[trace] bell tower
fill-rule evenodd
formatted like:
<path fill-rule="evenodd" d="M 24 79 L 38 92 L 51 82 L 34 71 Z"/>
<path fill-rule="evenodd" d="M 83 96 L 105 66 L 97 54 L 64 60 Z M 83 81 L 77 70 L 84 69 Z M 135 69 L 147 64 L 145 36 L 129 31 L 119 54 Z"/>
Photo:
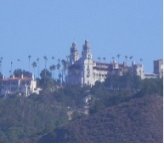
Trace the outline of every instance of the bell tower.
<path fill-rule="evenodd" d="M 73 64 L 78 60 L 79 60 L 79 55 L 76 44 L 74 43 L 76 42 L 73 42 L 71 47 L 70 50 L 70 63 Z"/>
<path fill-rule="evenodd" d="M 83 46 L 82 56 L 83 66 L 83 85 L 88 85 L 92 86 L 94 84 L 93 75 L 93 61 L 92 56 L 91 49 L 87 40 L 85 40 L 85 42 Z"/>
<path fill-rule="evenodd" d="M 83 48 L 82 55 L 83 59 L 92 59 L 92 56 L 91 49 L 87 40 L 85 40 L 85 42 L 83 46 Z"/>

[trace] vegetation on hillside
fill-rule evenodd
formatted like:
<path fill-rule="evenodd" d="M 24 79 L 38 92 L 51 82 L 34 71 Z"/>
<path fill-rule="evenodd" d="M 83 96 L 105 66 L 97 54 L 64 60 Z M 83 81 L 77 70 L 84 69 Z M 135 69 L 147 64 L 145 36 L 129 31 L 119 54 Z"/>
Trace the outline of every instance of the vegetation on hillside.
<path fill-rule="evenodd" d="M 96 143 L 123 143 L 137 143 L 135 142 L 142 143 L 161 143 L 163 140 L 163 117 L 162 115 L 163 111 L 162 97 L 158 96 L 151 95 L 132 99 L 129 101 L 120 103 L 120 104 L 109 107 L 93 115 L 79 119 L 73 121 L 66 125 L 56 129 L 53 131 L 41 137 L 38 142 L 57 142 L 64 143 L 68 142 L 70 143 L 74 142 L 79 143 L 79 142 Z"/>
<path fill-rule="evenodd" d="M 89 114 L 92 118 L 87 121 L 91 121 L 87 125 L 87 130 L 85 127 L 88 136 L 93 132 L 88 130 L 94 128 L 89 126 L 94 120 L 93 120 L 92 116 L 97 115 L 95 118 L 102 117 L 98 114 L 109 108 L 116 107 L 124 103 L 127 103 L 134 99 L 138 98 L 153 96 L 163 96 L 163 83 L 162 79 L 148 79 L 142 80 L 138 77 L 133 75 L 128 74 L 123 76 L 117 77 L 119 76 L 108 77 L 104 83 L 97 82 L 95 86 L 91 87 L 70 86 L 65 84 L 61 76 L 56 80 L 53 76 L 53 67 L 50 72 L 46 67 L 46 57 L 45 60 L 45 69 L 42 70 L 40 74 L 40 78 L 37 78 L 37 82 L 42 89 L 41 93 L 38 95 L 34 94 L 28 97 L 25 97 L 17 95 L 5 96 L 0 98 L 0 142 L 36 142 L 39 138 L 41 142 L 46 140 L 44 135 L 56 129 L 55 133 L 52 132 L 48 137 L 55 137 L 56 142 L 62 142 L 63 140 L 61 136 L 60 137 L 61 133 L 67 134 L 67 131 L 69 131 L 69 127 L 63 131 L 61 127 L 70 123 L 74 124 L 73 122 L 79 119 L 75 124 L 87 117 L 84 111 L 86 110 L 85 107 L 87 106 Z M 96 128 L 93 138 L 85 141 L 81 141 L 78 137 L 79 142 L 99 142 L 99 140 L 94 138 L 99 135 L 98 128 Z M 14 71 L 15 76 L 19 77 L 23 74 L 28 76 L 32 73 L 18 69 Z M 117 123 L 113 123 L 112 118 L 109 118 L 110 122 L 110 126 L 115 127 Z M 131 105 L 127 104 L 126 109 L 128 112 L 132 108 Z M 125 120 L 127 116 L 123 114 L 121 119 Z M 139 118 L 140 124 L 144 119 L 144 114 L 140 120 Z M 71 113 L 71 122 L 68 117 L 68 113 Z M 73 136 L 71 142 L 75 142 Z M 119 138 L 119 135 L 114 136 Z M 141 107 L 138 104 L 137 107 Z M 150 111 L 147 108 L 146 111 Z M 45 142 L 51 142 L 50 140 Z M 113 134 L 110 136 L 113 137 Z M 60 67 L 58 64 L 58 68 Z"/>
<path fill-rule="evenodd" d="M 138 77 L 136 76 L 132 76 L 128 74 L 123 76 L 117 77 L 108 77 L 104 83 L 99 83 L 99 82 L 91 89 L 91 93 L 93 96 L 94 100 L 91 106 L 90 111 L 92 113 L 94 113 L 103 109 L 107 107 L 121 103 L 127 101 L 136 97 L 141 97 L 147 95 L 158 95 L 163 96 L 163 80 L 161 79 L 146 79 L 142 80 Z"/>

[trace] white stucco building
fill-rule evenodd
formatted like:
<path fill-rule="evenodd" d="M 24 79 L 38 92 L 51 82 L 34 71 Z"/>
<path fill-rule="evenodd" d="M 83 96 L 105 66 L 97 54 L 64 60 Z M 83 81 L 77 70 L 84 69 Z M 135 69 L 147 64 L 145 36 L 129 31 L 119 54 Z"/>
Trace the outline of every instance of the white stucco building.
<path fill-rule="evenodd" d="M 35 79 L 33 78 L 35 77 L 25 77 L 22 75 L 21 77 L 17 77 L 13 76 L 8 78 L 2 78 L 4 79 L 0 80 L 1 88 L 0 95 L 4 95 L 19 94 L 23 95 L 28 96 L 33 93 L 39 94 L 39 89 L 37 87 L 37 83 Z"/>
<path fill-rule="evenodd" d="M 111 76 L 115 74 L 120 75 L 122 75 L 128 72 L 130 72 L 133 74 L 140 76 L 142 80 L 144 77 L 144 68 L 142 64 L 136 64 L 133 62 L 131 66 L 128 66 L 125 62 L 122 64 L 120 64 L 115 61 L 111 62 L 113 63 L 108 63 L 98 62 L 94 60 L 93 59 L 93 58 L 90 45 L 89 44 L 86 40 L 83 46 L 81 57 L 80 56 L 77 47 L 75 43 L 72 43 L 72 45 L 70 49 L 70 63 L 68 69 L 68 73 L 66 78 L 66 82 L 71 85 L 82 85 L 82 86 L 86 85 L 93 86 L 97 80 L 98 81 L 102 82 L 106 80 L 107 75 L 111 75 Z"/>

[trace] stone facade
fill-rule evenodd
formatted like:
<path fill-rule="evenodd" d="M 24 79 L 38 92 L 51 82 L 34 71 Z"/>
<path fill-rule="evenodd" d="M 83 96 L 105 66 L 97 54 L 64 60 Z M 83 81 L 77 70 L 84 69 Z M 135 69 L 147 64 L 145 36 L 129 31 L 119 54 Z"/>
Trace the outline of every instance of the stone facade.
<path fill-rule="evenodd" d="M 66 82 L 71 85 L 78 85 L 85 86 L 83 85 L 93 86 L 96 82 L 97 81 L 104 82 L 108 75 L 115 75 L 115 74 L 120 76 L 128 72 L 140 76 L 142 80 L 144 77 L 144 68 L 142 64 L 136 64 L 133 62 L 131 66 L 128 66 L 125 62 L 122 64 L 117 63 L 119 62 L 114 61 L 111 63 L 105 63 L 94 61 L 93 58 L 90 46 L 88 42 L 89 41 L 85 41 L 84 46 L 83 44 L 82 56 L 80 57 L 75 43 L 72 44 L 70 51 L 70 63 L 68 69 L 68 73 L 66 77 Z"/>
<path fill-rule="evenodd" d="M 18 94 L 28 96 L 33 93 L 39 94 L 39 89 L 37 87 L 37 83 L 35 79 L 33 78 L 35 77 L 24 77 L 22 74 L 22 78 L 13 76 L 9 78 L 2 78 L 4 79 L 0 80 L 1 88 L 0 95 L 5 95 Z"/>

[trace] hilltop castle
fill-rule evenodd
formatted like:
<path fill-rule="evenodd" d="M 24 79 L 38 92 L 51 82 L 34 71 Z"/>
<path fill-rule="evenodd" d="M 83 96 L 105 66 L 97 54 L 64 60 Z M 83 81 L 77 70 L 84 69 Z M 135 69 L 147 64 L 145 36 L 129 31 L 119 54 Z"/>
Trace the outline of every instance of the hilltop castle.
<path fill-rule="evenodd" d="M 89 45 L 88 41 L 85 41 L 82 51 L 81 56 L 79 54 L 77 47 L 75 43 L 72 43 L 72 45 L 70 49 L 70 53 L 68 66 L 67 69 L 67 73 L 65 81 L 68 85 L 93 86 L 98 81 L 100 82 L 104 82 L 107 77 L 118 76 L 122 76 L 128 73 L 129 74 L 136 76 L 138 76 L 142 79 L 158 78 L 162 78 L 163 76 L 163 59 L 154 60 L 154 72 L 152 73 L 145 73 L 144 71 L 144 67 L 142 63 L 136 63 L 132 60 L 130 65 L 128 65 L 127 60 L 121 63 L 113 59 L 113 61 L 109 63 L 105 62 L 97 61 L 94 60 L 93 57 L 90 45 Z M 21 77 L 16 77 L 12 74 L 9 78 L 5 78 L 4 75 L 0 81 L 0 95 L 16 94 L 28 96 L 33 93 L 38 94 L 41 90 L 41 88 L 37 87 L 37 82 L 34 76 L 35 75 L 33 75 L 26 77 L 22 74 Z"/>
<path fill-rule="evenodd" d="M 128 66 L 127 63 L 128 62 L 119 63 L 114 60 L 112 61 L 114 62 L 110 63 L 101 62 L 93 60 L 93 58 L 90 45 L 89 45 L 88 41 L 85 41 L 83 48 L 81 58 L 80 56 L 75 43 L 72 43 L 72 45 L 70 49 L 70 64 L 68 68 L 68 74 L 66 78 L 66 82 L 69 84 L 74 85 L 79 85 L 83 86 L 86 85 L 93 86 L 96 82 L 97 81 L 104 82 L 108 75 L 116 75 L 121 76 L 128 72 L 132 73 L 131 74 L 139 76 L 142 79 L 144 79 L 144 69 L 143 64 L 135 64 L 134 60 L 131 65 L 132 66 Z"/>

